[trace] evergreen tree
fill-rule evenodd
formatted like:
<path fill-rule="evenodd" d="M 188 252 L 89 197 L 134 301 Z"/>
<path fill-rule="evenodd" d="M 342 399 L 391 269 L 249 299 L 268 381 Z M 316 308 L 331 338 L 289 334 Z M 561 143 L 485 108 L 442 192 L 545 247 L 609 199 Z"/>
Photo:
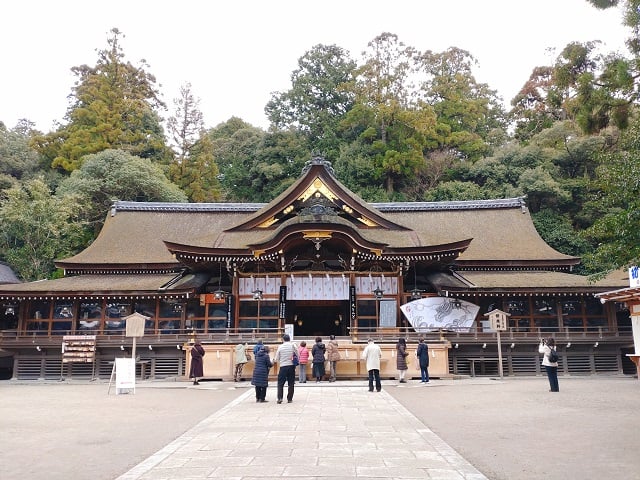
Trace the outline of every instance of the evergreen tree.
<path fill-rule="evenodd" d="M 165 144 L 164 134 L 157 110 L 164 107 L 155 84 L 155 78 L 144 70 L 148 67 L 144 61 L 137 67 L 125 61 L 121 46 L 121 32 L 114 28 L 110 33 L 107 49 L 98 51 L 98 61 L 94 67 L 83 65 L 71 69 L 78 78 L 72 94 L 72 102 L 65 117 L 67 123 L 54 132 L 36 138 L 34 142 L 38 150 L 50 160 L 52 167 L 70 172 L 80 167 L 84 156 L 107 149 L 119 149 L 136 156 L 166 163 L 171 158 L 170 151 Z"/>

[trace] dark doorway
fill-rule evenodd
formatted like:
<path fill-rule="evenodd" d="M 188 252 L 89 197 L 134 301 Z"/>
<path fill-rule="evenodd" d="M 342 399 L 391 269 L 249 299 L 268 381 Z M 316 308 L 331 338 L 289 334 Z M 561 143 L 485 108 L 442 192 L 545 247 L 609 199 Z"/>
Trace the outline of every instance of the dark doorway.
<path fill-rule="evenodd" d="M 348 323 L 348 301 L 292 301 L 292 305 L 288 310 L 291 316 L 289 320 L 294 326 L 294 333 L 295 337 L 315 338 L 316 336 L 325 337 L 329 337 L 329 335 L 344 336 L 349 335 Z"/>

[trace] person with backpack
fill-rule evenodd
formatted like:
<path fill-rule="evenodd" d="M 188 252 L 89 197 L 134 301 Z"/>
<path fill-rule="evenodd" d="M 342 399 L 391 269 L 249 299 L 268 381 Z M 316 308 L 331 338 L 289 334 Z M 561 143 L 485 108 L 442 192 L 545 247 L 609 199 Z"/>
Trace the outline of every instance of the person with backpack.
<path fill-rule="evenodd" d="M 542 365 L 546 371 L 550 386 L 550 392 L 559 392 L 558 375 L 557 373 L 558 369 L 558 355 L 556 351 L 555 341 L 551 336 L 547 339 L 541 339 L 539 346 L 539 353 L 543 354 L 542 361 Z"/>

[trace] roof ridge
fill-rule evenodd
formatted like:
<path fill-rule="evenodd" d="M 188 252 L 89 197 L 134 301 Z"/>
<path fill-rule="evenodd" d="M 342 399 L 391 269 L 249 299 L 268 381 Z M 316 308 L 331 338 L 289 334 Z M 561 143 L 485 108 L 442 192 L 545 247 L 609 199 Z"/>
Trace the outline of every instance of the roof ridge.
<path fill-rule="evenodd" d="M 526 208 L 524 196 L 510 198 L 478 200 L 440 201 L 426 202 L 374 202 L 368 204 L 382 212 L 407 211 L 423 211 L 484 209 L 507 208 Z M 119 211 L 156 211 L 211 212 L 243 212 L 250 213 L 255 212 L 264 207 L 268 203 L 246 202 L 248 203 L 234 202 L 200 203 L 116 201 L 111 208 L 112 215 Z"/>

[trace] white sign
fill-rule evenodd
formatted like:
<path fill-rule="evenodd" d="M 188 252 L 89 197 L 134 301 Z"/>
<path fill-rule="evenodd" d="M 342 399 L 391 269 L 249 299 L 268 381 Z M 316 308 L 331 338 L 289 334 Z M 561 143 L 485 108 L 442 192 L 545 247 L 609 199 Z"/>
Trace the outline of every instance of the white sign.
<path fill-rule="evenodd" d="M 289 335 L 291 340 L 293 341 L 294 337 L 294 325 L 292 324 L 285 324 L 284 327 L 284 333 Z"/>
<path fill-rule="evenodd" d="M 116 394 L 123 393 L 122 390 L 135 390 L 135 359 L 131 358 L 115 358 L 116 382 Z"/>
<path fill-rule="evenodd" d="M 640 270 L 638 266 L 633 266 L 628 269 L 629 275 L 629 284 L 630 288 L 633 288 L 640 287 Z"/>

